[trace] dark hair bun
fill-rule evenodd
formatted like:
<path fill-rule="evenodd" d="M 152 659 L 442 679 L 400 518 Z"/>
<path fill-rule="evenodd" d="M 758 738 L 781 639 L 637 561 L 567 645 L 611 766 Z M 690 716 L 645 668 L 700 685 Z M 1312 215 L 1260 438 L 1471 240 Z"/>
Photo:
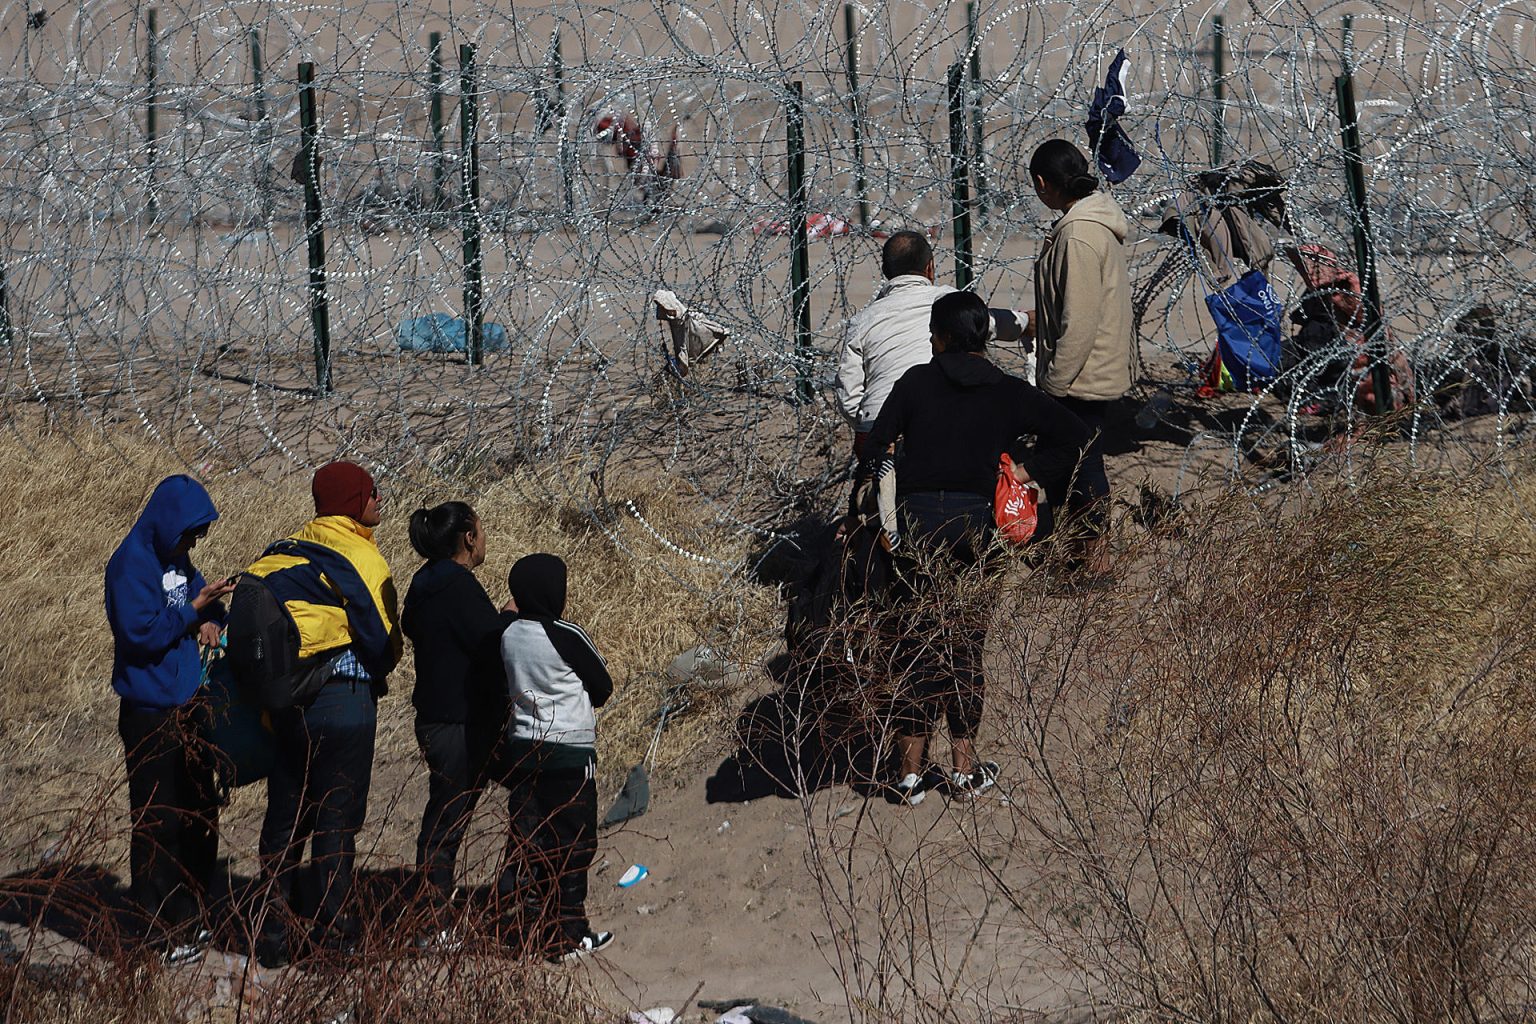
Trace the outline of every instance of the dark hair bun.
<path fill-rule="evenodd" d="M 465 502 L 449 501 L 430 508 L 419 508 L 411 514 L 408 532 L 412 546 L 420 556 L 429 560 L 452 558 L 458 553 L 463 535 L 474 528 L 476 518 L 473 509 Z"/>

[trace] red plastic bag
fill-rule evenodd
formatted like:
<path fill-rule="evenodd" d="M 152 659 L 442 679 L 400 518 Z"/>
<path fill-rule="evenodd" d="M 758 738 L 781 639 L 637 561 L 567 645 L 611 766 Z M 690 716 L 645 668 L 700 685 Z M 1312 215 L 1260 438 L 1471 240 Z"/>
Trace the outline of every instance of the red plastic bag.
<path fill-rule="evenodd" d="M 999 471 L 994 500 L 994 518 L 1000 533 L 1005 540 L 1020 545 L 1027 543 L 1034 536 L 1038 523 L 1038 499 L 1036 490 L 1032 484 L 1020 484 L 1013 476 L 1013 461 L 1005 451 L 1000 457 Z"/>

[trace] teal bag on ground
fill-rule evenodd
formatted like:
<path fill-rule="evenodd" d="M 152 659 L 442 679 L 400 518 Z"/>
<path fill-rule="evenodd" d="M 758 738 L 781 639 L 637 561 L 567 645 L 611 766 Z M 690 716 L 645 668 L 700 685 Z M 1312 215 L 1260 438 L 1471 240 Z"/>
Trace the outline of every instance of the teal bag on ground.
<path fill-rule="evenodd" d="M 276 741 L 263 709 L 235 683 L 226 657 L 215 657 L 206 662 L 204 690 L 211 704 L 210 740 L 217 753 L 216 769 L 224 790 L 242 787 L 267 778 L 272 769 L 276 754 Z"/>

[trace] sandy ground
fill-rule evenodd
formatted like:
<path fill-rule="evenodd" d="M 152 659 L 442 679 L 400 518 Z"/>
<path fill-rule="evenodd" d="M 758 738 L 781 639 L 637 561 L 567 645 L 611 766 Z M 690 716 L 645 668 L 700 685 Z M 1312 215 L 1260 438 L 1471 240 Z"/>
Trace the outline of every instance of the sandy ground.
<path fill-rule="evenodd" d="M 791 407 L 784 240 L 752 236 L 743 218 L 777 211 L 779 111 L 757 94 L 730 119 L 732 97 L 643 89 L 609 65 L 571 89 L 593 103 L 619 83 L 652 114 L 692 104 L 690 159 L 709 167 L 704 199 L 749 185 L 742 169 L 764 163 L 719 146 L 750 134 L 772 158 L 730 234 L 695 233 L 719 212 L 689 195 L 677 220 L 634 232 L 631 211 L 588 225 L 601 238 L 507 223 L 488 240 L 486 272 L 492 311 L 520 340 L 477 371 L 449 358 L 399 356 L 390 337 L 403 314 L 459 307 L 458 238 L 451 224 L 364 224 L 349 211 L 330 239 L 338 394 L 324 399 L 303 393 L 312 380 L 296 187 L 279 187 L 280 216 L 247 233 L 238 193 L 198 198 L 197 179 L 171 187 L 166 206 L 206 204 L 207 220 L 192 228 L 174 217 L 150 231 L 135 217 L 132 158 L 76 195 L 38 191 L 41 171 L 20 159 L 2 171 L 16 214 L 1 225 L 8 251 L 23 255 L 10 277 L 19 341 L 0 360 L 2 400 L 143 426 L 195 467 L 280 474 L 343 451 L 390 466 L 520 457 L 532 442 L 582 454 L 598 471 L 643 456 L 650 471 L 691 481 L 709 512 L 749 523 L 834 474 L 846 439 L 827 405 Z M 1042 933 L 992 906 L 962 837 L 1010 819 L 1002 792 L 971 806 L 934 799 L 909 812 L 837 785 L 810 798 L 709 802 L 722 749 L 699 753 L 694 770 L 656 781 L 652 813 L 603 840 L 590 901 L 596 923 L 619 934 L 614 949 L 587 965 L 625 1006 L 678 1005 L 702 983 L 699 998 L 754 997 L 823 1020 L 856 1018 L 859 1000 L 908 987 L 838 962 L 837 949 L 858 949 L 867 965 L 894 939 L 882 900 L 855 905 L 816 883 L 827 847 L 862 831 L 848 864 L 858 892 L 880 893 L 893 864 L 921 863 L 925 882 L 950 895 L 931 928 L 939 949 L 968 951 L 941 974 L 964 979 L 952 998 L 1052 1013 L 1082 1005 L 1087 982 L 1052 957 Z M 164 114 L 164 154 L 178 146 L 244 183 L 258 158 L 287 158 L 294 135 L 289 64 L 313 50 L 340 52 L 326 108 L 340 195 L 359 195 L 369 162 L 421 170 L 421 53 L 396 53 L 452 13 L 438 4 L 367 4 L 357 32 L 323 4 L 280 18 L 265 10 L 161 5 L 167 89 L 208 77 L 212 93 Z M 6 765 L 6 791 L 52 800 L 12 800 L 0 871 L 23 871 L 68 854 L 126 875 L 122 791 L 89 773 L 116 758 L 117 740 L 106 713 L 45 724 Z M 1028 143 L 1077 116 L 1112 35 L 1132 29 L 1136 10 L 1077 25 L 1070 3 L 997 17 L 983 4 L 988 76 L 1013 68 L 1019 48 L 1047 38 L 1045 58 L 1023 64 L 1027 80 L 988 128 L 994 154 L 1015 162 Z M 1299 45 L 1296 25 L 1239 22 L 1228 22 L 1252 47 L 1253 103 L 1229 117 L 1228 147 L 1337 170 L 1335 128 L 1326 107 L 1333 35 Z M 963 24 L 962 5 L 903 4 L 863 40 L 867 74 L 906 126 L 881 159 L 932 184 L 944 174 L 935 97 L 903 107 L 892 92 L 914 52 L 924 56 L 913 77 L 938 82 Z M 138 81 L 141 25 L 123 4 L 88 5 L 29 34 L 17 0 L 0 1 L 0 78 L 51 82 L 72 67 L 124 84 Z M 1232 459 L 1231 439 L 1247 416 L 1244 400 L 1220 399 L 1109 461 L 1119 494 L 1132 501 L 1143 482 L 1165 493 L 1260 479 L 1264 470 Z M 1361 87 L 1384 119 L 1410 94 L 1446 102 L 1461 98 L 1457 67 L 1429 56 L 1420 19 L 1464 11 L 1415 2 L 1398 11 L 1418 27 L 1407 33 L 1370 4 L 1338 5 L 1327 16 L 1357 13 L 1356 45 L 1371 54 Z M 375 793 L 361 847 L 371 868 L 408 861 L 425 789 L 403 694 L 392 696 L 382 715 Z M 740 331 L 738 344 L 701 372 L 685 409 L 655 384 L 658 340 L 644 295 L 661 283 L 698 297 Z M 1172 10 L 1149 31 L 1163 57 L 1152 84 L 1183 132 L 1168 166 L 1197 165 L 1210 151 L 1198 69 L 1213 4 Z M 502 105 L 488 117 L 488 137 L 516 157 L 533 114 L 521 71 L 537 64 L 559 10 L 518 7 L 489 18 L 488 50 L 501 49 Z M 876 285 L 874 240 L 849 238 L 812 243 L 815 373 L 824 385 L 841 318 L 865 303 Z M 1431 253 L 1404 262 L 1404 282 L 1438 281 L 1440 292 L 1403 298 L 1399 332 L 1409 338 L 1479 288 L 1524 279 L 1530 256 L 1518 241 L 1461 265 Z M 999 304 L 1023 306 L 1045 213 L 1026 194 L 977 234 L 984 290 Z M 727 41 L 750 17 L 706 15 L 686 38 L 696 50 L 710 45 L 758 91 L 777 84 L 769 32 Z M 276 143 L 253 144 L 242 27 L 261 25 L 286 109 Z M 1210 331 L 1195 289 L 1183 289 L 1143 332 L 1166 380 L 1176 355 L 1209 351 Z M 773 28 L 818 49 L 807 76 L 812 93 L 838 88 L 841 25 L 825 17 L 806 28 L 787 4 Z M 605 61 L 634 51 L 633 23 L 653 7 L 633 3 L 606 30 L 568 41 L 567 60 Z M 251 876 L 261 787 L 238 795 L 224 822 L 231 872 Z M 527 187 L 512 160 L 491 169 L 492 193 L 510 206 L 547 204 L 557 195 L 548 178 Z M 818 143 L 829 161 L 820 194 L 846 206 L 845 122 L 833 113 Z M 1526 60 L 1536 32 L 1512 30 L 1527 14 L 1517 4 L 1467 37 L 1486 54 L 1517 39 Z M 110 116 L 69 122 L 82 139 L 137 140 L 140 112 L 114 100 Z M 918 223 L 946 224 L 945 194 L 906 180 L 891 206 Z M 61 853 L 61 813 L 101 792 L 100 831 Z M 498 813 L 486 806 L 464 869 L 470 881 L 487 880 Z M 589 144 L 591 190 L 600 207 L 622 189 L 614 161 Z M 1304 210 L 1319 225 L 1341 192 L 1334 180 L 1303 183 Z M 1155 266 L 1167 244 L 1142 231 L 1135 251 L 1138 281 Z M 1437 460 L 1488 445 L 1487 430 L 1425 448 Z M 1302 81 L 1306 109 L 1275 112 L 1263 103 Z M 647 864 L 651 876 L 628 891 L 612 884 L 629 863 Z M 1272 404 L 1246 433 L 1277 447 Z M 656 68 L 677 56 L 648 35 L 638 42 Z M 382 63 L 365 102 L 345 92 Z M 1389 145 L 1418 145 L 1420 121 L 1404 116 L 1405 135 Z M 51 932 L 42 944 L 62 959 L 78 951 Z M 744 450 L 753 487 L 729 487 Z M 22 948 L 29 935 L 13 921 L 4 931 Z M 1005 783 L 1007 799 L 1027 803 L 1031 793 Z M 579 505 L 596 497 L 583 485 L 569 496 Z M 62 139 L 56 123 L 33 138 Z M 1402 182 L 1372 182 L 1383 197 Z"/>
<path fill-rule="evenodd" d="M 596 972 L 616 1002 L 632 1007 L 677 1006 L 701 985 L 701 999 L 749 998 L 791 1008 L 816 1020 L 858 1019 L 849 1009 L 867 1000 L 940 999 L 958 1006 L 1011 1006 L 1062 1014 L 1090 998 L 1090 981 L 1060 961 L 1036 917 L 1000 904 L 988 886 L 972 836 L 1007 836 L 996 852 L 1022 880 L 1046 853 L 1009 825 L 1033 797 L 987 729 L 981 749 L 1003 764 L 1003 782 L 996 793 L 973 804 L 951 803 L 938 795 L 911 811 L 836 784 L 803 800 L 773 795 L 743 801 L 723 760 L 732 752 L 729 740 L 689 755 L 690 768 L 654 780 L 651 813 L 604 837 L 592 878 L 591 912 L 596 926 L 616 931 L 617 945 L 579 970 Z M 98 864 L 120 879 L 127 876 L 122 785 L 113 774 L 118 740 L 105 710 L 43 725 L 5 766 L 6 787 L 22 798 L 10 804 L 0 871 L 33 873 L 52 863 Z M 387 872 L 410 860 L 426 788 L 404 691 L 397 688 L 382 707 L 369 821 L 359 842 L 365 868 Z M 1168 427 L 1166 439 L 1144 438 L 1108 460 L 1119 493 L 1131 502 L 1143 481 L 1164 493 L 1224 485 L 1228 449 L 1189 444 L 1189 432 Z M 255 876 L 254 850 L 263 800 L 260 784 L 237 793 L 223 820 L 223 846 L 234 878 Z M 485 799 L 461 867 L 465 885 L 484 885 L 492 876 L 502 818 L 498 796 Z M 904 890 L 892 880 L 910 875 L 937 896 L 914 949 L 901 952 L 915 932 L 892 913 Z M 1241 417 L 1248 402 L 1230 397 L 1184 410 L 1200 418 Z M 75 949 L 55 934 L 43 933 L 41 959 L 66 961 Z M 764 675 L 752 678 L 729 699 L 740 708 L 773 686 Z M 1017 681 L 999 663 L 992 683 L 1004 705 L 1016 698 Z M 614 886 L 622 870 L 638 862 L 651 874 L 633 889 Z M 912 964 L 907 978 L 886 976 L 871 966 L 904 957 Z M 8 932 L 20 948 L 30 939 L 16 917 L 6 916 Z M 93 824 L 74 830 L 62 808 L 73 808 Z"/>

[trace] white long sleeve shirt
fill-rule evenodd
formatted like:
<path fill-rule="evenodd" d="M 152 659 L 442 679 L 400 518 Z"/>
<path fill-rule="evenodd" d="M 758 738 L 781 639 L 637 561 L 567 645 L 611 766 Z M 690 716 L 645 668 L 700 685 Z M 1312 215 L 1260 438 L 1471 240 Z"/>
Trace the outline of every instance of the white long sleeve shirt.
<path fill-rule="evenodd" d="M 929 328 L 931 307 L 936 299 L 956 290 L 948 286 L 935 284 L 922 275 L 900 275 L 887 281 L 872 303 L 849 321 L 839 356 L 836 390 L 838 408 L 858 432 L 869 431 L 896 381 L 912 366 L 928 362 L 932 357 Z"/>

